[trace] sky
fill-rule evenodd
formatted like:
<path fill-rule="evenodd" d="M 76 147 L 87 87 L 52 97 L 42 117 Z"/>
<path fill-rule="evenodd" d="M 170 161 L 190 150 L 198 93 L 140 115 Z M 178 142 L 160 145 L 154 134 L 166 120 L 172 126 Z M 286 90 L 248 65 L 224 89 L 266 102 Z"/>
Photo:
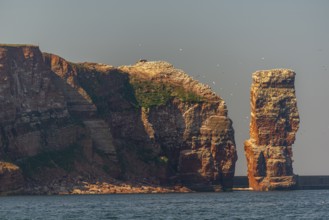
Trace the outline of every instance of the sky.
<path fill-rule="evenodd" d="M 329 0 L 278 0 L 274 1 L 264 0 L 229 0 L 225 1 L 215 0 L 168 0 L 164 1 L 152 0 L 96 0 L 92 1 L 76 0 L 45 1 L 41 0 L 0 0 L 0 43 L 38 44 L 42 51 L 57 54 L 70 61 L 77 62 L 87 61 L 104 63 L 116 66 L 133 64 L 140 59 L 168 61 L 203 83 L 210 85 L 214 91 L 224 99 L 228 107 L 229 116 L 233 121 L 238 157 L 236 168 L 236 175 L 246 175 L 247 166 L 242 143 L 249 138 L 251 74 L 258 70 L 278 68 L 289 68 L 296 72 L 296 87 L 297 103 L 301 119 L 300 126 L 293 148 L 294 158 L 294 173 L 301 175 L 329 175 L 329 100 Z"/>

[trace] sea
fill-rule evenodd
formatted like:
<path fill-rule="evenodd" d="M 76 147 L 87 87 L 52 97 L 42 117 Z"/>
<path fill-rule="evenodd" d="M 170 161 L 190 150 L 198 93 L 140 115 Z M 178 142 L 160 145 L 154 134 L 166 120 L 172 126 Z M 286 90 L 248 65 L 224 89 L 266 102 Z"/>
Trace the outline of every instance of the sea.
<path fill-rule="evenodd" d="M 145 220 L 150 219 L 185 219 L 189 220 L 214 219 L 329 219 L 329 190 L 297 190 L 295 191 L 257 192 L 247 191 L 239 191 L 220 193 L 182 193 L 160 194 L 122 194 L 100 195 L 73 195 L 51 196 L 14 196 L 0 197 L 0 219 L 44 220 L 59 219 L 98 219 L 141 219 Z"/>

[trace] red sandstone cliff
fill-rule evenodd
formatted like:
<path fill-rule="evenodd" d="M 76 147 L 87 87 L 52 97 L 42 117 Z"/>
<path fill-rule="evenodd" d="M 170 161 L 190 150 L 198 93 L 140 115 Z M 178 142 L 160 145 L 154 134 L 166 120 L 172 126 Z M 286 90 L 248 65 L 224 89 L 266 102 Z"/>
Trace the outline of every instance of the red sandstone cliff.
<path fill-rule="evenodd" d="M 60 188 L 69 185 L 73 191 L 75 182 L 88 182 L 104 181 L 116 178 L 131 180 L 139 180 L 156 184 L 182 184 L 194 189 L 217 190 L 231 188 L 235 169 L 236 154 L 232 122 L 227 116 L 227 110 L 224 101 L 206 86 L 199 83 L 167 62 L 139 62 L 131 66 L 113 67 L 108 65 L 92 63 L 73 64 L 53 54 L 42 54 L 37 46 L 17 45 L 0 45 L 0 128 L 0 170 L 2 174 L 0 178 L 0 193 L 26 191 L 31 194 L 36 191 L 56 193 L 60 192 Z"/>
<path fill-rule="evenodd" d="M 49 184 L 54 181 L 60 181 L 69 175 L 95 178 L 106 173 L 101 171 L 104 165 L 111 164 L 112 159 L 104 159 L 93 153 L 93 145 L 89 130 L 81 123 L 81 119 L 71 111 L 70 103 L 67 86 L 45 63 L 41 52 L 37 46 L 17 45 L 0 45 L 0 146 L 0 167 L 2 174 L 0 178 L 0 193 L 5 194 L 9 192 L 18 192 L 28 185 Z M 118 169 L 107 169 L 113 176 L 117 177 Z M 70 95 L 75 94 L 80 94 L 74 91 L 70 91 Z M 94 106 L 91 111 L 96 111 Z"/>
<path fill-rule="evenodd" d="M 54 55 L 45 54 L 46 63 L 51 64 L 52 69 L 63 78 L 74 76 L 72 80 L 88 94 L 97 107 L 99 116 L 106 121 L 110 129 L 113 142 L 122 171 L 123 177 L 129 179 L 139 178 L 158 183 L 181 183 L 190 187 L 211 190 L 222 188 L 231 188 L 234 174 L 235 162 L 237 158 L 235 149 L 234 134 L 231 121 L 227 116 L 226 106 L 223 100 L 212 92 L 210 88 L 197 82 L 180 70 L 176 69 L 170 64 L 166 62 L 139 62 L 132 66 L 124 66 L 117 68 L 102 64 L 90 63 L 72 64 L 64 74 L 60 67 L 62 60 Z"/>
<path fill-rule="evenodd" d="M 250 139 L 245 142 L 245 150 L 248 166 L 248 170 L 249 186 L 255 190 L 261 190 L 288 189 L 293 188 L 296 184 L 296 180 L 293 173 L 292 162 L 292 145 L 295 140 L 295 136 L 299 126 L 299 117 L 296 100 L 294 84 L 295 74 L 293 71 L 284 69 L 276 69 L 274 70 L 258 71 L 253 74 L 253 82 L 251 88 L 251 112 L 250 135 Z"/>

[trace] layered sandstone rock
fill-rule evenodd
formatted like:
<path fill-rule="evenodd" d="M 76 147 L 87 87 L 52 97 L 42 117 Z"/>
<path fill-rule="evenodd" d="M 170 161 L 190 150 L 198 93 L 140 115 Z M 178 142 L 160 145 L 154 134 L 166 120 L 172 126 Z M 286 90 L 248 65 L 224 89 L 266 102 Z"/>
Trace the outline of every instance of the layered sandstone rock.
<path fill-rule="evenodd" d="M 232 123 L 228 116 L 225 102 L 208 87 L 194 80 L 181 70 L 175 69 L 171 64 L 162 61 L 156 62 L 141 61 L 131 66 L 114 67 L 109 65 L 94 63 L 71 63 L 53 54 L 42 54 L 37 46 L 25 45 L 0 45 L 0 159 L 11 163 L 0 163 L 0 177 L 1 193 L 14 191 L 22 186 L 29 190 L 51 189 L 64 183 L 70 188 L 74 189 L 74 180 L 90 183 L 118 177 L 125 180 L 141 182 L 154 186 L 158 184 L 177 184 L 200 190 L 218 190 L 231 188 L 237 158 Z"/>
<path fill-rule="evenodd" d="M 45 63 L 41 52 L 37 46 L 29 45 L 0 45 L 0 159 L 11 163 L 2 163 L 2 173 L 0 181 L 2 195 L 6 193 L 6 188 L 9 192 L 22 184 L 24 175 L 25 184 L 43 179 L 53 179 L 59 176 L 66 176 L 76 170 L 75 164 L 78 160 L 86 168 L 73 174 L 78 175 L 92 176 L 97 173 L 102 173 L 94 170 L 102 170 L 102 166 L 110 164 L 108 158 L 99 158 L 95 163 L 93 148 L 93 143 L 86 144 L 90 139 L 90 133 L 82 123 L 78 111 L 72 110 L 73 98 L 86 106 L 91 106 L 87 112 L 96 112 L 96 107 L 92 104 L 87 105 L 89 99 L 84 97 L 71 87 L 66 85 Z M 48 171 L 41 174 L 44 170 Z M 84 149 L 92 149 L 90 151 Z"/>
<path fill-rule="evenodd" d="M 253 81 L 251 88 L 251 112 L 250 135 L 250 139 L 245 142 L 245 150 L 248 166 L 248 170 L 249 186 L 255 190 L 265 190 L 286 189 L 293 188 L 296 184 L 296 180 L 293 173 L 292 162 L 292 145 L 295 140 L 295 136 L 299 126 L 299 116 L 298 112 L 294 86 L 295 74 L 293 71 L 285 69 L 273 69 L 275 70 L 258 71 L 254 73 L 252 77 Z"/>
<path fill-rule="evenodd" d="M 90 63 L 70 64 L 73 66 L 65 68 L 74 70 L 74 81 L 90 96 L 97 107 L 99 115 L 108 122 L 113 140 L 123 172 L 123 176 L 128 179 L 140 178 L 150 182 L 167 183 L 179 182 L 192 187 L 213 190 L 213 185 L 225 188 L 231 188 L 234 174 L 235 162 L 237 158 L 235 149 L 234 134 L 231 121 L 227 116 L 227 111 L 225 103 L 220 97 L 213 93 L 209 87 L 195 81 L 181 70 L 175 69 L 171 64 L 162 61 L 154 62 L 143 61 L 131 66 L 122 66 L 118 68 L 104 64 Z M 52 68 L 58 75 L 63 75 L 60 67 Z M 57 63 L 51 60 L 55 56 L 47 55 L 50 60 L 46 63 Z"/>
<path fill-rule="evenodd" d="M 158 62 L 139 62 L 132 66 L 126 66 L 120 67 L 121 70 L 128 73 L 131 79 L 132 84 L 136 91 L 138 100 L 143 107 L 148 109 L 146 114 L 142 118 L 142 122 L 148 137 L 152 141 L 154 146 L 161 146 L 158 155 L 168 158 L 168 164 L 171 170 L 179 171 L 175 173 L 172 172 L 166 175 L 172 176 L 176 175 L 182 183 L 196 189 L 203 190 L 209 189 L 216 190 L 218 189 L 211 186 L 219 186 L 225 188 L 231 188 L 234 174 L 235 164 L 237 159 L 234 138 L 234 132 L 231 121 L 228 117 L 225 101 L 211 91 L 210 87 L 197 82 L 190 77 L 181 70 L 176 69 L 170 64 L 166 62 L 160 61 Z M 160 99 L 162 99 L 164 104 L 160 103 L 152 103 L 152 95 L 154 86 L 158 86 L 157 92 L 161 94 Z M 152 82 L 151 86 L 146 82 Z M 141 92 L 145 94 L 138 94 Z"/>
<path fill-rule="evenodd" d="M 64 59 L 56 55 L 51 54 L 47 53 L 43 53 L 43 55 L 46 65 L 50 67 L 52 71 L 60 77 L 64 83 L 58 85 L 64 93 L 67 102 L 68 110 L 72 116 L 78 117 L 85 126 L 89 131 L 93 141 L 96 148 L 100 150 L 104 153 L 111 156 L 112 161 L 117 161 L 116 155 L 116 151 L 113 144 L 111 132 L 109 127 L 106 122 L 97 115 L 97 108 L 90 97 L 90 96 L 80 84 L 78 77 L 79 72 L 80 73 L 78 66 L 68 62 Z M 97 70 L 103 72 L 109 70 L 106 68 L 101 68 L 108 65 L 95 65 Z M 92 84 L 94 82 L 88 82 Z"/>
<path fill-rule="evenodd" d="M 0 129 L 1 127 L 0 139 L 1 147 L 0 152 L 1 156 L 7 156 L 13 159 L 17 159 L 29 156 L 33 156 L 46 149 L 51 150 L 55 150 L 62 149 L 74 143 L 82 133 L 81 128 L 72 122 L 68 111 L 64 95 L 55 82 L 57 77 L 44 64 L 42 54 L 37 46 L 12 45 L 0 45 Z"/>

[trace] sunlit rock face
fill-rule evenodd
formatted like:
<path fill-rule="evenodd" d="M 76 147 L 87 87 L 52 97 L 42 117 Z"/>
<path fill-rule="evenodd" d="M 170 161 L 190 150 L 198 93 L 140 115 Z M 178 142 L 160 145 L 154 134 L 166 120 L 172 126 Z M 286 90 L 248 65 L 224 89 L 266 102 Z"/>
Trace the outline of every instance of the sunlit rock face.
<path fill-rule="evenodd" d="M 245 153 L 248 165 L 248 170 L 249 186 L 255 190 L 265 191 L 279 189 L 292 189 L 296 184 L 296 180 L 293 173 L 292 162 L 292 145 L 295 140 L 295 136 L 299 126 L 299 116 L 294 86 L 295 74 L 292 70 L 282 69 L 274 69 L 254 72 L 252 76 L 253 81 L 251 88 L 251 112 L 250 135 L 250 139 L 245 142 Z"/>
<path fill-rule="evenodd" d="M 176 179 L 185 185 L 196 190 L 218 190 L 217 186 L 224 189 L 232 188 L 235 167 L 235 163 L 237 159 L 233 128 L 232 123 L 227 114 L 227 108 L 223 99 L 217 95 L 207 86 L 198 82 L 181 70 L 175 68 L 169 63 L 162 61 L 143 61 L 131 66 L 124 66 L 119 69 L 129 74 L 130 81 L 135 89 L 135 93 L 138 101 L 142 106 L 141 117 L 147 136 L 145 140 L 150 139 L 153 152 L 168 159 L 167 169 L 166 174 L 168 179 Z M 155 93 L 159 96 L 157 100 L 164 100 L 160 103 L 152 98 Z M 157 146 L 160 147 L 157 152 Z"/>

